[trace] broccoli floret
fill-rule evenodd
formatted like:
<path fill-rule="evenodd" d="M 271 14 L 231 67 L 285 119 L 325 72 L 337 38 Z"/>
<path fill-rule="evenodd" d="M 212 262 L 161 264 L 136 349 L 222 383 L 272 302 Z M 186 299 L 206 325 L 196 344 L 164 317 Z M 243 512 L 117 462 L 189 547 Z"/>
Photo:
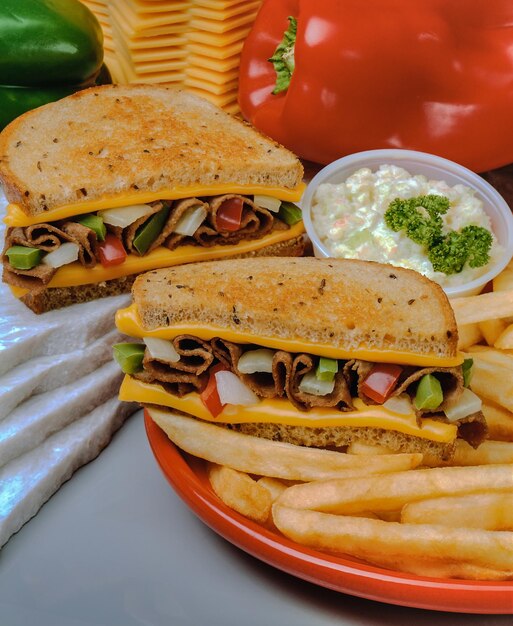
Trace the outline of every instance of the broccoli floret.
<path fill-rule="evenodd" d="M 449 210 L 450 204 L 448 197 L 431 194 L 408 199 L 397 198 L 391 202 L 384 216 L 386 225 L 396 232 L 403 230 L 411 240 L 426 247 L 434 270 L 448 274 L 460 273 L 467 262 L 471 268 L 481 267 L 489 261 L 492 242 L 492 235 L 487 229 L 474 225 L 466 226 L 459 231 L 452 231 L 443 235 L 443 225 L 442 216 Z"/>

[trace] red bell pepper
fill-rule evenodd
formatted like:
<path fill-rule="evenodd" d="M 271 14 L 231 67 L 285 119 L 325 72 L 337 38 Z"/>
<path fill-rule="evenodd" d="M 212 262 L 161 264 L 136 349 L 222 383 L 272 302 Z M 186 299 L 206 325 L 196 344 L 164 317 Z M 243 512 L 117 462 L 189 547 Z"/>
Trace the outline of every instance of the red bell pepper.
<path fill-rule="evenodd" d="M 375 364 L 361 385 L 361 390 L 370 398 L 379 404 L 383 404 L 390 396 L 396 386 L 403 369 L 400 365 L 383 363 L 381 364 Z"/>
<path fill-rule="evenodd" d="M 216 218 L 218 227 L 222 230 L 232 232 L 240 229 L 243 207 L 243 200 L 240 198 L 234 197 L 236 198 L 230 198 L 224 201 L 217 211 Z"/>
<path fill-rule="evenodd" d="M 220 414 L 225 405 L 221 403 L 219 396 L 215 374 L 219 371 L 223 371 L 228 369 L 222 364 L 218 364 L 209 370 L 209 377 L 208 382 L 205 388 L 200 394 L 200 398 L 202 402 L 214 418 Z"/>
<path fill-rule="evenodd" d="M 109 267 L 123 263 L 127 256 L 127 254 L 121 241 L 112 234 L 107 234 L 104 240 L 98 246 L 100 261 L 103 267 Z"/>
<path fill-rule="evenodd" d="M 414 149 L 434 153 L 459 162 L 478 172 L 494 168 L 513 162 L 513 2 L 509 0 L 466 0 L 462 2 L 447 0 L 315 0 L 264 0 L 242 52 L 239 79 L 239 103 L 243 115 L 257 127 L 302 157 L 320 163 L 327 163 L 347 154 L 367 149 L 386 148 Z M 282 91 L 273 94 L 277 80 L 276 66 L 280 71 Z M 290 28 L 289 17 L 297 19 L 297 34 Z M 286 72 L 292 74 L 287 87 Z"/>

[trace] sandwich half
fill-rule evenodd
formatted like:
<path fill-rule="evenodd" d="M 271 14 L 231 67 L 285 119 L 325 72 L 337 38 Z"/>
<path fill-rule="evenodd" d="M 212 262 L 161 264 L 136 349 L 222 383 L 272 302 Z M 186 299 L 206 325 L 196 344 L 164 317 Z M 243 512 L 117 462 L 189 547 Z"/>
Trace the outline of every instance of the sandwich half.
<path fill-rule="evenodd" d="M 248 434 L 298 445 L 343 450 L 356 441 L 385 447 L 397 452 L 421 452 L 444 461 L 451 457 L 458 437 L 477 447 L 487 434 L 479 398 L 467 388 L 469 364 L 458 351 L 458 335 L 454 315 L 446 295 L 438 285 L 414 271 L 368 261 L 302 258 L 228 260 L 152 271 L 138 278 L 133 287 L 133 304 L 115 315 L 119 330 L 139 341 L 115 347 L 117 358 L 126 373 L 120 392 L 120 399 L 139 402 L 150 409 L 157 406 Z"/>
<path fill-rule="evenodd" d="M 244 123 L 197 96 L 180 89 L 154 85 L 108 86 L 91 88 L 31 111 L 12 122 L 0 135 L 0 180 L 9 203 L 5 220 L 7 226 L 3 255 L 3 279 L 23 302 L 37 313 L 79 302 L 129 291 L 136 275 L 151 269 L 220 258 L 267 255 L 299 256 L 303 251 L 303 226 L 297 205 L 304 187 L 302 165 L 293 154 Z"/>

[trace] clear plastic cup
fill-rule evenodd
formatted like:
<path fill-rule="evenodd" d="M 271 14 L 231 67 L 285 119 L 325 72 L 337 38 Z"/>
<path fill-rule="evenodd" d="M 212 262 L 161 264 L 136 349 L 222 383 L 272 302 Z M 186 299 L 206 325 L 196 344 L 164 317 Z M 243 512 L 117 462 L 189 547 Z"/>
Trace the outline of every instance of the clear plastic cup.
<path fill-rule="evenodd" d="M 404 168 L 413 175 L 421 174 L 432 180 L 444 180 L 451 186 L 462 184 L 475 190 L 478 198 L 482 201 L 484 210 L 490 218 L 493 231 L 504 251 L 500 259 L 489 267 L 488 271 L 472 281 L 462 285 L 444 288 L 448 296 L 452 298 L 478 294 L 486 284 L 501 272 L 513 257 L 513 215 L 509 206 L 497 190 L 481 177 L 470 170 L 454 162 L 431 154 L 415 151 L 396 149 L 382 149 L 355 153 L 337 160 L 320 170 L 309 183 L 301 201 L 304 222 L 307 233 L 311 241 L 315 255 L 322 258 L 331 257 L 330 253 L 319 239 L 312 222 L 311 209 L 314 196 L 318 186 L 325 183 L 338 184 L 343 182 L 358 169 L 367 167 L 374 171 L 381 165 L 388 164 Z"/>

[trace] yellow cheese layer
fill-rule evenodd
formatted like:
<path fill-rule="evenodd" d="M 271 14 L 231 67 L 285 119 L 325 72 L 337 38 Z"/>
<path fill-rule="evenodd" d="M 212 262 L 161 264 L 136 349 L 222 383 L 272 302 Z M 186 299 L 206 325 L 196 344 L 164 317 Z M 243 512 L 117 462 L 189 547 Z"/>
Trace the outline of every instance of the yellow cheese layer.
<path fill-rule="evenodd" d="M 215 419 L 203 404 L 197 393 L 191 393 L 180 398 L 169 393 L 160 385 L 144 383 L 126 375 L 120 388 L 119 399 L 123 401 L 133 401 L 145 404 L 156 404 L 175 409 L 207 421 L 222 423 L 277 423 L 294 426 L 304 426 L 313 428 L 343 426 L 378 428 L 395 431 L 433 441 L 448 443 L 455 440 L 458 428 L 453 424 L 448 424 L 427 418 L 422 418 L 422 429 L 418 426 L 415 414 L 405 415 L 392 412 L 380 406 L 367 406 L 360 399 L 355 400 L 355 411 L 344 412 L 322 407 L 315 407 L 306 412 L 299 411 L 286 399 L 263 399 L 255 405 L 245 406 L 226 405 L 221 413 Z"/>
<path fill-rule="evenodd" d="M 129 254 L 122 264 L 106 268 L 99 263 L 93 268 L 85 268 L 78 261 L 59 268 L 46 287 L 51 288 L 74 286 L 86 284 L 93 284 L 155 269 L 188 263 L 226 258 L 236 255 L 244 254 L 268 246 L 299 237 L 304 233 L 303 223 L 299 222 L 288 229 L 275 231 L 259 239 L 243 241 L 235 245 L 220 245 L 207 247 L 184 245 L 172 250 L 160 247 L 142 257 L 135 254 Z M 22 297 L 26 290 L 11 287 L 15 297 Z"/>
<path fill-rule="evenodd" d="M 23 227 L 44 222 L 50 222 L 100 210 L 163 200 L 170 200 L 201 196 L 210 196 L 231 193 L 246 195 L 262 194 L 293 202 L 299 201 L 306 185 L 302 183 L 294 189 L 282 187 L 273 187 L 258 185 L 217 184 L 207 185 L 195 185 L 169 188 L 156 191 L 135 191 L 103 197 L 97 200 L 87 200 L 55 208 L 40 214 L 32 216 L 26 214 L 18 204 L 12 203 L 8 205 L 4 222 L 11 227 Z"/>
<path fill-rule="evenodd" d="M 406 351 L 374 349 L 363 346 L 357 349 L 348 350 L 327 344 L 313 343 L 301 338 L 293 339 L 279 337 L 256 335 L 242 330 L 228 329 L 213 324 L 201 323 L 183 323 L 149 330 L 143 327 L 135 304 L 116 312 L 116 325 L 121 332 L 132 337 L 156 337 L 170 340 L 181 334 L 190 334 L 207 341 L 215 337 L 220 337 L 231 342 L 241 344 L 256 344 L 264 347 L 296 353 L 301 352 L 330 358 L 347 360 L 354 358 L 375 362 L 383 362 L 421 366 L 451 367 L 463 363 L 463 354 L 448 358 L 425 354 L 413 354 Z"/>

